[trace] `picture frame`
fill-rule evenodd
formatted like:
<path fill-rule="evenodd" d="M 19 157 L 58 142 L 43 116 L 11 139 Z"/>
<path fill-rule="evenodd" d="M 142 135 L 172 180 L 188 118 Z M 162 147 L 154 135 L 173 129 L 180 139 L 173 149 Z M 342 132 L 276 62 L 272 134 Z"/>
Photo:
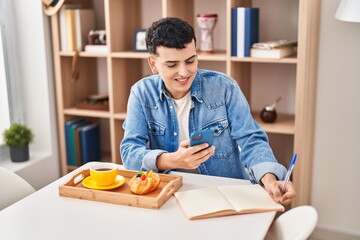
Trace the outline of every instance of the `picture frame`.
<path fill-rule="evenodd" d="M 133 50 L 139 52 L 145 52 L 147 51 L 145 39 L 146 31 L 146 29 L 135 29 L 134 32 L 134 46 Z"/>

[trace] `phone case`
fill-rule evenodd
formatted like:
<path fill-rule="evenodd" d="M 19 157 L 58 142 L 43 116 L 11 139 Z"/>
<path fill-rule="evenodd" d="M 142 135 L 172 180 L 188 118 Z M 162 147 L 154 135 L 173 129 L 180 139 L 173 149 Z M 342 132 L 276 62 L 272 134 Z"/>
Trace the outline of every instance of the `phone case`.
<path fill-rule="evenodd" d="M 209 146 L 213 146 L 214 134 L 212 130 L 203 130 L 201 131 L 196 131 L 191 134 L 190 141 L 190 146 L 194 146 L 205 142 L 209 144 Z"/>

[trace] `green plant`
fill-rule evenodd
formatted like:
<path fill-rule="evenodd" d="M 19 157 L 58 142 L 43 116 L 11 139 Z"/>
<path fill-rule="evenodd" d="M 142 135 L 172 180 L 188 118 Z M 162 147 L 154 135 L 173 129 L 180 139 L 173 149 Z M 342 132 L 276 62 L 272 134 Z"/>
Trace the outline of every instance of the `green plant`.
<path fill-rule="evenodd" d="M 34 137 L 34 136 L 31 130 L 26 126 L 22 124 L 12 124 L 11 127 L 3 132 L 3 136 L 5 144 L 10 147 L 23 147 L 27 145 L 33 141 Z"/>

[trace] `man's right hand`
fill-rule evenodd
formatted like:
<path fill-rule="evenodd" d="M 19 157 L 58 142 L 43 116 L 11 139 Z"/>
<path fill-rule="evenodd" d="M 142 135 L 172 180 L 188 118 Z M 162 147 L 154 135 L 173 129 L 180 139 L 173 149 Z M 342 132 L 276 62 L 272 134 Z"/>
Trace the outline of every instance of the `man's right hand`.
<path fill-rule="evenodd" d="M 179 147 L 177 151 L 172 153 L 164 153 L 159 156 L 157 160 L 157 168 L 160 170 L 165 170 L 177 168 L 188 169 L 194 169 L 198 168 L 200 164 L 204 162 L 208 159 L 214 154 L 215 150 L 215 146 L 208 147 L 208 143 L 205 143 L 190 147 L 190 139 L 181 142 Z"/>

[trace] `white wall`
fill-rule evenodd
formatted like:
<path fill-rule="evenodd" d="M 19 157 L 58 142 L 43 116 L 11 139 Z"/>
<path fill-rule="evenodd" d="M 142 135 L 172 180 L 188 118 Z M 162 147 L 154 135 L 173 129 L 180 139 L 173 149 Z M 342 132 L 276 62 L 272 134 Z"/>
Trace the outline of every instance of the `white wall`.
<path fill-rule="evenodd" d="M 14 164 L 18 166 L 10 166 L 16 172 L 27 180 L 37 189 L 42 187 L 59 178 L 60 174 L 57 141 L 56 122 L 52 68 L 52 60 L 50 52 L 50 39 L 44 36 L 44 32 L 49 26 L 46 18 L 43 17 L 41 1 L 31 0 L 32 1 L 14 0 L 13 5 L 15 24 L 14 28 L 18 54 L 17 72 L 23 89 L 23 100 L 25 111 L 26 124 L 33 130 L 35 137 L 34 143 L 30 144 L 30 161 L 26 163 Z"/>
<path fill-rule="evenodd" d="M 335 13 L 340 0 L 331 1 L 323 0 L 321 4 L 321 13 L 320 36 L 318 70 L 318 85 L 317 90 L 315 142 L 312 199 L 312 203 L 319 212 L 319 227 L 329 228 L 353 234 L 360 235 L 360 189 L 359 185 L 360 155 L 360 40 L 360 23 L 352 23 L 339 21 L 334 18 Z"/>

